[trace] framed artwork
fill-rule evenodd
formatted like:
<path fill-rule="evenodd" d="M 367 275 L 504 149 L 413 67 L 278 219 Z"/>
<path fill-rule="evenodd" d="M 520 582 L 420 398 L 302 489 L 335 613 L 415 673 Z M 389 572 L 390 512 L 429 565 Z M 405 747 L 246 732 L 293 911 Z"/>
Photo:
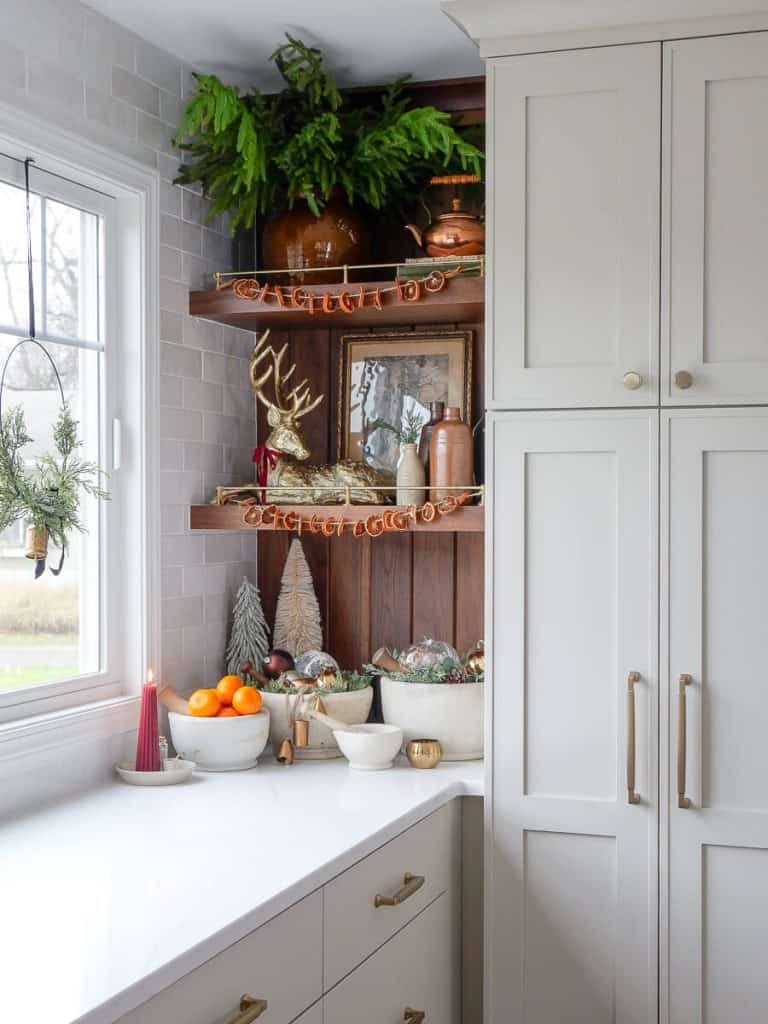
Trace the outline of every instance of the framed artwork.
<path fill-rule="evenodd" d="M 395 472 L 400 455 L 397 440 L 391 431 L 369 428 L 378 419 L 400 428 L 407 414 L 416 412 L 427 422 L 430 402 L 437 401 L 461 408 L 464 422 L 471 422 L 472 331 L 417 332 L 406 333 L 343 335 L 341 341 L 338 412 L 338 457 L 366 463 L 378 469 Z"/>

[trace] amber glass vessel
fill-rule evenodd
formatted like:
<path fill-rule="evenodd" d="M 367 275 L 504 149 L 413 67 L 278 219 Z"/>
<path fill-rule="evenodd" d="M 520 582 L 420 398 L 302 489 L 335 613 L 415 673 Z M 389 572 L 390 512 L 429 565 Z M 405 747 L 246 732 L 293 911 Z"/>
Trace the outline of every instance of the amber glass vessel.
<path fill-rule="evenodd" d="M 431 437 L 434 431 L 435 425 L 443 419 L 444 411 L 444 402 L 440 401 L 430 402 L 430 414 L 429 419 L 422 429 L 419 444 L 419 456 L 428 472 Z"/>
<path fill-rule="evenodd" d="M 447 488 L 470 488 L 473 483 L 473 443 L 471 427 L 462 420 L 460 408 L 448 406 L 445 410 L 444 417 L 434 428 L 430 444 L 429 475 L 431 491 L 431 500 L 435 501 L 450 495 L 456 496 L 459 492 Z"/>
<path fill-rule="evenodd" d="M 369 234 L 365 222 L 349 205 L 340 192 L 335 190 L 317 218 L 311 211 L 304 200 L 297 200 L 292 209 L 287 209 L 265 225 L 262 241 L 262 253 L 265 269 L 295 269 L 296 273 L 290 275 L 290 283 L 294 285 L 336 283 L 342 280 L 340 273 L 301 273 L 302 269 L 365 263 L 369 262 Z"/>

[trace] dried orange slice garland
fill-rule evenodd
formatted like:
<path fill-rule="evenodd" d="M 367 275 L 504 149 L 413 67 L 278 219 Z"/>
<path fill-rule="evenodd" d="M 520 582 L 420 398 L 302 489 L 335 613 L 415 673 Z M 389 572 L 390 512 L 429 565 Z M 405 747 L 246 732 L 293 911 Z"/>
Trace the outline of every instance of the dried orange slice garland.
<path fill-rule="evenodd" d="M 302 516 L 298 510 L 283 511 L 276 505 L 261 506 L 249 503 L 243 514 L 243 524 L 254 528 L 269 527 L 275 530 L 295 531 L 299 535 L 303 532 L 320 534 L 326 537 L 340 536 L 348 529 L 356 539 L 365 536 L 376 538 L 386 532 L 407 531 L 413 523 L 432 523 L 439 517 L 449 515 L 470 501 L 475 495 L 471 492 L 465 492 L 457 496 L 447 496 L 435 502 L 428 501 L 420 506 L 412 504 L 402 508 L 393 508 L 371 514 L 363 519 L 346 520 L 343 513 L 332 513 L 322 517 L 315 513 L 308 517 Z"/>
<path fill-rule="evenodd" d="M 338 292 L 327 291 L 321 294 L 315 293 L 303 287 L 284 287 L 270 283 L 260 283 L 256 278 L 241 278 L 217 284 L 217 290 L 231 289 L 237 297 L 264 304 L 274 303 L 279 307 L 289 307 L 306 310 L 311 316 L 318 312 L 329 314 L 339 311 L 351 315 L 355 310 L 371 305 L 378 310 L 383 309 L 383 296 L 391 293 L 396 295 L 398 301 L 417 302 L 426 294 L 432 294 L 442 291 L 450 279 L 461 273 L 461 266 L 448 271 L 435 270 L 422 278 L 403 281 L 397 280 L 392 286 L 371 288 L 361 285 L 353 291 L 345 290 Z"/>

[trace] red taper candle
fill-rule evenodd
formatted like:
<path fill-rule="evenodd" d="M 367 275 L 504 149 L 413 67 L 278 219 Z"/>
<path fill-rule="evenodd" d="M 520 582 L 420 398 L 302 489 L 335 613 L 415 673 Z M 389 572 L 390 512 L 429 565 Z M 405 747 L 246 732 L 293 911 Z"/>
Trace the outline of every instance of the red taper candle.
<path fill-rule="evenodd" d="M 159 752 L 159 742 L 157 688 L 153 681 L 151 670 L 148 674 L 148 682 L 143 686 L 138 731 L 135 769 L 138 771 L 161 771 Z"/>

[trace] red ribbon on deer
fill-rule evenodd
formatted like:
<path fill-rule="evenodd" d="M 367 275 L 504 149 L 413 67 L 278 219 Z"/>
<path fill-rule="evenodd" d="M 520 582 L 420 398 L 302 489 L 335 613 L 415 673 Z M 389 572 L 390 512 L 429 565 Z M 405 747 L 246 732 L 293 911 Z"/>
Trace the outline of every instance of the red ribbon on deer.
<path fill-rule="evenodd" d="M 266 488 L 268 481 L 268 476 L 269 470 L 275 468 L 282 453 L 277 450 L 271 449 L 267 445 L 263 444 L 256 447 L 254 451 L 252 460 L 256 465 L 257 477 L 257 481 L 261 489 L 261 500 L 262 504 L 266 503 Z"/>

